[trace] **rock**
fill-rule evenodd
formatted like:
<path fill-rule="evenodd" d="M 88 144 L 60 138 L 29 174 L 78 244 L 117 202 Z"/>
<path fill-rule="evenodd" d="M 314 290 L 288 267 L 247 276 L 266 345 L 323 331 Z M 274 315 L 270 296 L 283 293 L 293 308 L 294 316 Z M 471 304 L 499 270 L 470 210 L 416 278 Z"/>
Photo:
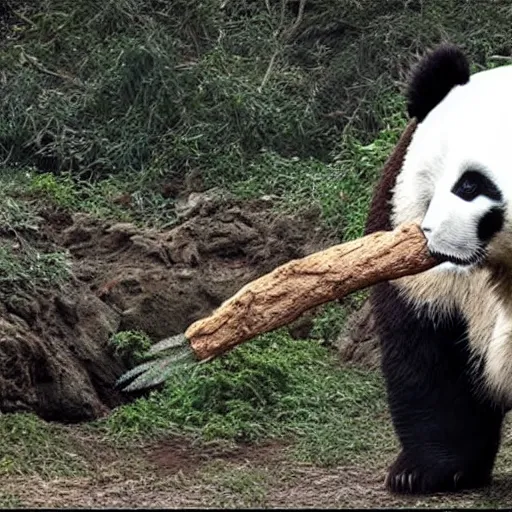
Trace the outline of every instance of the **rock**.
<path fill-rule="evenodd" d="M 380 366 L 380 347 L 378 338 L 374 330 L 374 323 L 369 301 L 366 301 L 360 309 L 352 314 L 347 320 L 343 330 L 335 344 L 339 352 L 342 361 L 356 364 L 366 368 L 375 369 Z"/>

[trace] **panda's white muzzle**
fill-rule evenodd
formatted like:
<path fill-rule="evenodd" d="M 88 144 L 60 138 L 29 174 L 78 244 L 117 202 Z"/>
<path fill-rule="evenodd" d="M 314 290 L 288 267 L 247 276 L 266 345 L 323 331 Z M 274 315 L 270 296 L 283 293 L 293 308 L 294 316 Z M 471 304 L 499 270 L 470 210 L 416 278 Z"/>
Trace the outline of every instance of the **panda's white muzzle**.
<path fill-rule="evenodd" d="M 428 242 L 428 248 L 430 252 L 441 260 L 464 266 L 478 263 L 485 255 L 485 248 L 487 241 L 479 238 L 479 226 L 483 217 L 495 206 L 495 202 L 483 196 L 478 197 L 471 201 L 465 201 L 449 192 L 444 194 L 438 193 L 434 194 L 422 223 L 421 227 Z"/>

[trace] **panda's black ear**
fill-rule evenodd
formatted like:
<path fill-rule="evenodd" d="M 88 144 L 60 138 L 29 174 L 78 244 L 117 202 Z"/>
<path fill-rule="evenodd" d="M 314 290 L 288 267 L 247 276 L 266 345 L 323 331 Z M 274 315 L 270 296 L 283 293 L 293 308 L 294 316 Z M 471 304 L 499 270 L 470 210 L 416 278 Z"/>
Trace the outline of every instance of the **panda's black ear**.
<path fill-rule="evenodd" d="M 443 44 L 431 53 L 422 58 L 414 70 L 410 81 L 407 95 L 408 103 L 407 107 L 409 116 L 417 118 L 418 122 L 422 121 L 435 106 L 439 104 L 454 86 L 466 84 L 469 80 L 470 72 L 468 61 L 459 48 L 450 44 Z"/>

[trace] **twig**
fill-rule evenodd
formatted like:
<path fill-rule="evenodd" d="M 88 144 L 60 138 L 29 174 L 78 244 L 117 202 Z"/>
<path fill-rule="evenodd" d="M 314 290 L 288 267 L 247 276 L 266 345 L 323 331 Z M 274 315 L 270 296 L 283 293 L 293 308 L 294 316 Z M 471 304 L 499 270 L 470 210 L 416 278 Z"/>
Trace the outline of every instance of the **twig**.
<path fill-rule="evenodd" d="M 286 6 L 288 2 L 288 0 L 282 0 L 281 6 L 280 19 L 278 27 L 276 31 L 276 35 L 277 35 L 281 32 L 282 26 L 283 28 L 285 18 Z"/>
<path fill-rule="evenodd" d="M 299 8 L 296 20 L 293 25 L 282 33 L 280 46 L 272 55 L 268 66 L 262 81 L 257 92 L 261 93 L 269 78 L 273 68 L 276 59 L 283 47 L 291 38 L 297 30 L 302 22 L 306 1 L 307 0 L 300 0 Z M 284 16 L 287 0 L 283 0 L 282 2 L 281 17 L 278 32 L 280 31 L 284 21 Z"/>
<path fill-rule="evenodd" d="M 14 145 L 12 145 L 6 158 L 1 163 L 0 161 L 0 166 L 2 167 L 6 166 L 10 159 L 14 150 Z M 3 146 L 2 144 L 2 148 L 5 149 Z"/>
<path fill-rule="evenodd" d="M 279 50 L 276 50 L 271 57 L 270 61 L 265 74 L 261 83 L 258 89 L 258 92 L 261 93 L 263 88 L 266 84 L 269 78 L 276 58 L 279 53 Z"/>
<path fill-rule="evenodd" d="M 284 42 L 288 41 L 292 37 L 299 27 L 302 22 L 306 3 L 306 0 L 300 0 L 299 8 L 296 20 L 292 26 L 284 33 Z"/>
<path fill-rule="evenodd" d="M 512 56 L 505 56 L 497 55 L 493 55 L 489 57 L 489 59 L 500 60 L 508 61 L 512 61 Z"/>
<path fill-rule="evenodd" d="M 12 13 L 23 21 L 30 25 L 33 29 L 37 29 L 38 27 L 36 23 L 31 20 L 22 13 L 11 8 L 12 9 Z"/>
<path fill-rule="evenodd" d="M 84 88 L 84 84 L 78 79 L 74 77 L 60 73 L 52 71 L 48 69 L 38 62 L 37 58 L 33 56 L 29 55 L 21 48 L 21 55 L 24 60 L 29 63 L 41 72 L 70 82 L 74 85 L 79 87 Z"/>

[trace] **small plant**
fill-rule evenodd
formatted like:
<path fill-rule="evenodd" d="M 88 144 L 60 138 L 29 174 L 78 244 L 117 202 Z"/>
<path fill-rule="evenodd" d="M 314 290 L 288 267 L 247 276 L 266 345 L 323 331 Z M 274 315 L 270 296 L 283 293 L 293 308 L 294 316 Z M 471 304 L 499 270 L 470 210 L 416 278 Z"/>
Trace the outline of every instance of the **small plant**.
<path fill-rule="evenodd" d="M 34 290 L 42 286 L 53 285 L 58 285 L 64 282 L 70 276 L 70 265 L 66 254 L 59 252 L 41 252 L 29 246 L 23 247 L 23 245 L 15 243 L 19 247 L 15 249 L 5 245 L 0 245 L 0 297 L 4 297 L 16 290 Z"/>
<path fill-rule="evenodd" d="M 145 359 L 145 355 L 151 346 L 152 343 L 150 339 L 145 333 L 138 331 L 119 331 L 111 337 L 110 342 L 114 349 L 115 354 L 119 356 L 122 359 L 126 366 L 131 367 L 135 366 Z"/>
<path fill-rule="evenodd" d="M 72 208 L 76 206 L 78 201 L 78 193 L 70 175 L 64 175 L 57 177 L 50 173 L 44 173 L 42 174 L 36 174 L 31 180 L 28 187 L 29 192 L 42 196 L 50 200 L 56 205 L 65 208 Z"/>

